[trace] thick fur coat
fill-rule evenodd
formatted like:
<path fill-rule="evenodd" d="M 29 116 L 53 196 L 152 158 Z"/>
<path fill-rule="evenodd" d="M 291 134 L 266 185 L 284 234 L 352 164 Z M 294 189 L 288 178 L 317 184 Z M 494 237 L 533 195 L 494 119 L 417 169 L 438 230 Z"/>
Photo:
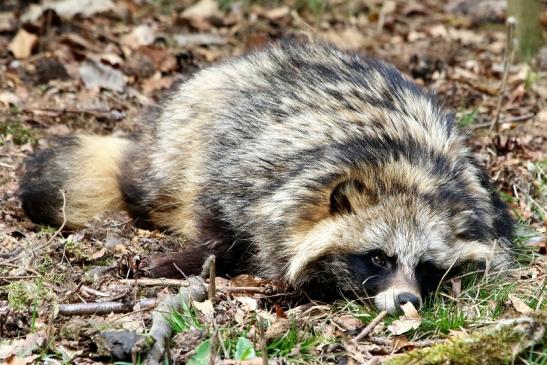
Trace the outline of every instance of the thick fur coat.
<path fill-rule="evenodd" d="M 407 80 L 391 65 L 323 44 L 284 43 L 202 70 L 185 83 L 163 104 L 158 119 L 146 121 L 142 133 L 133 138 L 78 135 L 63 139 L 30 160 L 20 189 L 24 208 L 33 221 L 60 225 L 61 188 L 66 191 L 67 227 L 79 227 L 92 217 L 104 211 L 125 209 L 139 222 L 181 234 L 193 242 L 186 251 L 156 261 L 154 275 L 180 275 L 176 266 L 190 273 L 198 268 L 204 256 L 216 252 L 220 271 L 230 275 L 247 270 L 268 277 L 283 278 L 313 295 L 346 295 L 373 298 L 377 306 L 394 312 L 400 303 L 409 300 L 419 305 L 426 294 L 434 289 L 448 270 L 469 262 L 484 262 L 492 268 L 506 267 L 510 260 L 511 217 L 481 168 L 476 164 L 451 116 L 434 97 Z"/>

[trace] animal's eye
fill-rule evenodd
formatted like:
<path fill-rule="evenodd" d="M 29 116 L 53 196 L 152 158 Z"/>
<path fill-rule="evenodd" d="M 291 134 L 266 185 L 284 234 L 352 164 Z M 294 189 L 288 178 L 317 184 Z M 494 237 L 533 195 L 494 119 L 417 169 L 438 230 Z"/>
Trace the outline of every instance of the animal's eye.
<path fill-rule="evenodd" d="M 372 263 L 378 266 L 382 267 L 386 267 L 387 265 L 387 261 L 384 255 L 378 254 L 374 254 L 371 258 Z"/>

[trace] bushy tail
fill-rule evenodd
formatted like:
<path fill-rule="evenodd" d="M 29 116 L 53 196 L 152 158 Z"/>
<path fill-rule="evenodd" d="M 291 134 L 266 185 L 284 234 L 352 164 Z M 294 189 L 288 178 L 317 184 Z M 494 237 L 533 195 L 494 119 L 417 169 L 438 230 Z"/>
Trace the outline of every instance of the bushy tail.
<path fill-rule="evenodd" d="M 106 136 L 77 135 L 60 139 L 56 141 L 53 147 L 40 152 L 29 160 L 26 165 L 26 171 L 20 186 L 20 192 L 24 210 L 34 222 L 57 226 L 61 225 L 66 217 L 66 228 L 74 228 L 81 227 L 94 216 L 103 212 L 123 209 L 123 201 L 117 180 L 124 154 L 130 144 L 130 140 L 118 137 Z"/>

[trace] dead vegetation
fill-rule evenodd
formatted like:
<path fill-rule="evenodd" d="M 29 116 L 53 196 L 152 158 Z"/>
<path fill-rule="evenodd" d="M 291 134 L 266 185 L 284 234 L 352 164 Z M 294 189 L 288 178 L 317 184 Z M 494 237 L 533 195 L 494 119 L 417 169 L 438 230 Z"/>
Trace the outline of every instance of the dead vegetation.
<path fill-rule="evenodd" d="M 0 6 L 0 360 L 8 364 L 38 363 L 154 363 L 149 355 L 163 345 L 156 363 L 167 355 L 176 363 L 204 364 L 216 362 L 227 364 L 304 363 L 466 363 L 496 363 L 547 364 L 544 347 L 545 311 L 545 227 L 547 200 L 546 170 L 547 106 L 547 48 L 527 63 L 519 63 L 506 56 L 505 1 L 349 1 L 297 0 L 282 2 L 219 0 L 184 1 L 164 0 L 96 0 L 92 2 L 61 0 L 47 7 L 38 1 L 4 0 Z M 216 291 L 202 282 L 155 280 L 132 276 L 146 266 L 147 254 L 175 250 L 185 244 L 183 238 L 134 228 L 126 215 L 99 217 L 81 230 L 70 232 L 34 225 L 23 215 L 16 193 L 21 163 L 30 152 L 46 146 L 49 138 L 79 130 L 103 134 L 115 131 L 133 132 L 145 111 L 164 98 L 169 89 L 201 68 L 283 37 L 320 38 L 391 61 L 418 83 L 438 93 L 457 114 L 460 125 L 469 131 L 469 142 L 511 206 L 520 223 L 517 240 L 519 266 L 503 278 L 471 274 L 451 281 L 432 298 L 423 311 L 394 317 L 375 312 L 364 303 L 343 301 L 329 305 L 310 303 L 293 306 L 285 295 L 283 285 L 248 276 L 230 279 L 216 278 Z M 152 317 L 165 319 L 175 337 L 158 342 Z M 179 287 L 181 291 L 204 290 L 192 300 L 165 307 Z M 545 33 L 547 13 L 544 5 L 540 18 Z M 498 128 L 488 131 L 495 119 L 499 119 Z"/>

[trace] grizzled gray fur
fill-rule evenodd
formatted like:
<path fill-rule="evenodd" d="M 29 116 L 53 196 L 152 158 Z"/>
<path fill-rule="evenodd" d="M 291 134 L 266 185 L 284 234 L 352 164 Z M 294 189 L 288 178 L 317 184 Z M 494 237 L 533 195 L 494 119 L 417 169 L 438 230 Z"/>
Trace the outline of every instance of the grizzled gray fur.
<path fill-rule="evenodd" d="M 451 116 L 434 97 L 404 78 L 392 65 L 320 43 L 304 44 L 286 42 L 203 70 L 185 83 L 163 104 L 158 120 L 147 121 L 138 137 L 75 135 L 30 159 L 21 187 L 23 207 L 34 221 L 60 225 L 61 188 L 65 190 L 67 227 L 78 227 L 100 212 L 125 209 L 131 213 L 137 223 L 166 229 L 184 236 L 192 243 L 183 252 L 158 258 L 151 267 L 153 275 L 178 276 L 179 268 L 189 274 L 197 271 L 207 254 L 216 253 L 220 271 L 227 275 L 250 271 L 271 278 L 282 278 L 312 296 L 327 299 L 341 295 L 371 299 L 379 308 L 393 312 L 408 300 L 418 306 L 443 278 L 467 262 L 481 262 L 496 270 L 509 266 L 512 218 L 466 146 Z"/>

